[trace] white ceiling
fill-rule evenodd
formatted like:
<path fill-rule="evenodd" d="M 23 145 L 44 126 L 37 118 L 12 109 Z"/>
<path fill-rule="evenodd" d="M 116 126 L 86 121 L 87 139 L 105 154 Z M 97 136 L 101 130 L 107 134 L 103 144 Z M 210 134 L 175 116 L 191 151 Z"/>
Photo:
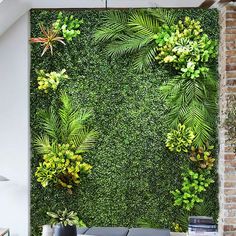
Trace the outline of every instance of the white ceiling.
<path fill-rule="evenodd" d="M 149 6 L 154 7 L 172 7 L 176 8 L 189 7 L 198 7 L 205 0 L 107 0 L 107 3 L 108 7 L 117 7 L 121 8 L 132 7 L 145 7 Z"/>
<path fill-rule="evenodd" d="M 106 8 L 104 7 L 113 8 L 128 8 L 157 7 L 180 8 L 185 7 L 189 8 L 193 7 L 197 7 L 201 5 L 205 0 L 0 0 L 0 36 L 21 16 L 32 8 Z M 220 0 L 214 0 L 217 2 Z"/>

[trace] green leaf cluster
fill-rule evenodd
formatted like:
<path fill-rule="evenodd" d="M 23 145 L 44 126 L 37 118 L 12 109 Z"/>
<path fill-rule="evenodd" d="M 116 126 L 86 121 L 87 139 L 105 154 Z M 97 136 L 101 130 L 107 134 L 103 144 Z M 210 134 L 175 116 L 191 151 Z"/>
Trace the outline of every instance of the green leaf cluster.
<path fill-rule="evenodd" d="M 191 148 L 190 160 L 196 163 L 199 167 L 203 169 L 207 169 L 209 170 L 213 168 L 215 160 L 216 159 L 212 157 L 212 150 L 214 150 L 214 146 L 209 146 L 208 144 L 204 146 L 196 148 L 194 147 Z"/>
<path fill-rule="evenodd" d="M 156 59 L 161 63 L 168 63 L 172 65 L 177 71 L 179 71 L 182 77 L 187 78 L 195 79 L 204 76 L 206 76 L 209 71 L 208 64 L 217 57 L 217 52 L 216 48 L 217 44 L 216 41 L 210 39 L 207 34 L 202 34 L 203 30 L 201 26 L 199 21 L 186 17 L 184 21 L 180 21 L 175 25 L 170 26 L 166 26 L 162 28 L 163 33 L 155 35 L 155 39 L 158 46 Z"/>
<path fill-rule="evenodd" d="M 183 230 L 187 230 L 180 218 L 183 213 L 187 220 L 189 214 L 194 215 L 202 215 L 197 211 L 187 211 L 181 207 L 173 206 L 173 197 L 169 192 L 181 187 L 181 166 L 189 166 L 189 156 L 179 158 L 179 154 L 169 152 L 165 146 L 166 135 L 171 128 L 168 122 L 168 108 L 163 102 L 158 94 L 159 86 L 165 81 L 172 78 L 175 73 L 171 69 L 153 63 L 153 68 L 148 67 L 146 70 L 137 72 L 130 64 L 131 59 L 128 55 L 120 58 L 114 58 L 108 59 L 101 49 L 105 47 L 104 43 L 94 45 L 94 34 L 104 23 L 103 18 L 110 12 L 117 12 L 113 10 L 66 10 L 62 13 L 69 17 L 72 13 L 76 19 L 84 19 L 83 30 L 79 37 L 80 41 L 72 40 L 69 47 L 57 47 L 54 54 L 53 58 L 48 54 L 41 58 L 41 47 L 37 44 L 31 52 L 31 63 L 30 122 L 32 141 L 36 139 L 38 134 L 45 134 L 38 116 L 39 109 L 48 110 L 52 105 L 58 116 L 58 111 L 61 106 L 58 97 L 62 89 L 66 91 L 73 105 L 80 104 L 80 110 L 86 108 L 93 111 L 93 115 L 85 122 L 86 127 L 95 127 L 99 132 L 99 138 L 94 148 L 87 152 L 84 160 L 93 166 L 92 174 L 80 176 L 81 183 L 79 187 L 73 188 L 73 194 L 69 194 L 64 188 L 49 187 L 44 189 L 34 175 L 43 155 L 38 154 L 32 144 L 31 173 L 31 236 L 41 236 L 41 230 L 39 226 L 49 222 L 49 217 L 45 217 L 45 212 L 66 208 L 70 211 L 76 211 L 87 226 L 114 226 L 139 227 L 137 219 L 142 217 L 154 223 L 152 227 L 159 228 L 171 228 L 173 222 L 178 223 Z M 44 97 L 37 89 L 37 83 L 35 69 L 43 68 L 47 71 L 59 71 L 66 67 L 70 79 L 61 81 L 56 93 L 49 93 Z M 177 9 L 173 11 L 185 17 L 187 15 L 201 20 L 204 32 L 216 39 L 218 35 L 218 11 L 214 9 L 210 10 L 200 9 Z M 31 14 L 31 30 L 33 35 L 39 35 L 38 22 L 43 22 L 47 25 L 51 25 L 57 17 L 59 10 L 46 10 L 32 9 Z M 218 185 L 215 181 L 203 195 L 204 201 L 203 205 L 209 205 L 209 210 L 204 215 L 211 215 L 218 218 Z M 217 182 L 217 176 L 213 170 L 211 175 Z M 137 11 L 133 10 L 120 10 L 124 13 Z"/>
<path fill-rule="evenodd" d="M 37 181 L 41 183 L 43 187 L 47 187 L 50 184 L 58 184 L 66 188 L 70 189 L 75 185 L 80 184 L 79 175 L 82 172 L 89 172 L 91 166 L 83 162 L 82 154 L 91 149 L 96 141 L 97 134 L 94 130 L 90 130 L 86 127 L 85 123 L 92 114 L 73 106 L 69 98 L 66 94 L 62 94 L 60 98 L 61 100 L 61 106 L 57 111 L 52 107 L 47 111 L 40 111 L 40 121 L 44 134 L 35 138 L 34 142 L 35 148 L 39 154 L 43 155 L 43 162 L 39 162 L 36 172 Z"/>
<path fill-rule="evenodd" d="M 97 42 L 106 43 L 105 51 L 108 56 L 116 58 L 124 55 L 128 55 L 132 54 L 134 56 L 133 63 L 134 68 L 141 70 L 151 65 L 155 59 L 155 56 L 157 52 L 157 47 L 155 43 L 155 36 L 162 33 L 161 29 L 162 24 L 173 25 L 176 19 L 176 12 L 170 10 L 162 9 L 148 9 L 146 10 L 140 10 L 127 12 L 115 11 L 111 11 L 106 14 L 103 20 L 103 25 L 96 31 L 95 35 L 95 39 Z"/>
<path fill-rule="evenodd" d="M 47 215 L 51 217 L 51 224 L 54 225 L 59 224 L 65 226 L 69 225 L 71 226 L 75 225 L 81 227 L 86 227 L 82 220 L 80 220 L 76 212 L 72 211 L 70 211 L 70 212 L 66 209 L 62 210 L 59 210 L 55 212 L 47 212 Z"/>
<path fill-rule="evenodd" d="M 168 26 L 162 27 L 165 33 L 165 37 L 157 34 L 155 37 L 158 47 L 156 59 L 161 63 L 170 64 L 176 71 L 178 75 L 171 79 L 161 86 L 160 90 L 163 97 L 170 109 L 168 120 L 169 124 L 175 129 L 179 123 L 183 123 L 188 127 L 192 127 L 196 137 L 194 140 L 194 145 L 203 146 L 208 140 L 212 141 L 215 125 L 214 117 L 217 112 L 217 91 L 217 82 L 215 74 L 212 71 L 209 66 L 217 56 L 217 44 L 215 40 L 211 40 L 203 31 L 199 21 L 186 17 L 184 21 L 179 21 L 177 25 L 168 27 Z"/>
<path fill-rule="evenodd" d="M 69 42 L 73 40 L 73 38 L 75 38 L 79 36 L 81 32 L 79 29 L 81 25 L 83 22 L 83 20 L 80 20 L 76 18 L 75 19 L 73 15 L 68 16 L 64 16 L 62 12 L 59 12 L 56 22 L 53 23 L 53 26 L 55 30 L 59 32 L 61 31 L 63 36 L 67 42 Z"/>
<path fill-rule="evenodd" d="M 37 168 L 35 175 L 37 177 L 37 181 L 41 183 L 43 187 L 47 187 L 47 186 L 51 185 L 61 186 L 65 188 L 71 189 L 75 186 L 78 186 L 80 182 L 80 173 L 89 173 L 92 167 L 92 166 L 84 162 L 82 156 L 76 152 L 76 148 L 74 144 L 70 145 L 71 144 L 49 144 L 48 148 L 51 150 L 48 153 L 43 155 L 43 162 L 39 162 L 39 166 Z"/>
<path fill-rule="evenodd" d="M 214 136 L 216 123 L 215 118 L 217 115 L 217 80 L 213 74 L 208 74 L 208 76 L 200 79 L 182 78 L 184 77 L 179 76 L 171 79 L 165 83 L 160 87 L 160 92 L 164 101 L 169 108 L 169 111 L 167 117 L 167 121 L 171 128 L 176 128 L 180 122 L 181 123 L 186 125 L 186 127 L 191 127 L 195 135 L 194 146 L 202 146 L 208 141 L 214 142 Z"/>
<path fill-rule="evenodd" d="M 178 189 L 174 191 L 171 192 L 174 197 L 176 206 L 181 206 L 185 209 L 189 211 L 194 207 L 196 203 L 200 203 L 204 201 L 201 197 L 201 193 L 204 192 L 208 188 L 210 184 L 214 183 L 214 180 L 205 173 L 203 175 L 203 171 L 202 173 L 195 172 L 189 169 L 188 170 L 183 173 L 182 172 L 183 181 L 182 186 L 180 190 Z"/>
<path fill-rule="evenodd" d="M 67 79 L 68 77 L 69 76 L 65 74 L 66 70 L 64 69 L 60 71 L 62 72 L 54 72 L 46 73 L 45 70 L 38 70 L 36 71 L 38 78 L 37 76 L 38 85 L 38 89 L 43 91 L 46 93 L 47 93 L 51 90 L 56 90 L 61 80 Z"/>
<path fill-rule="evenodd" d="M 191 128 L 186 128 L 186 126 L 181 124 L 179 124 L 176 130 L 173 130 L 167 134 L 166 145 L 167 149 L 168 147 L 170 151 L 181 152 L 188 152 L 191 145 L 195 136 Z"/>

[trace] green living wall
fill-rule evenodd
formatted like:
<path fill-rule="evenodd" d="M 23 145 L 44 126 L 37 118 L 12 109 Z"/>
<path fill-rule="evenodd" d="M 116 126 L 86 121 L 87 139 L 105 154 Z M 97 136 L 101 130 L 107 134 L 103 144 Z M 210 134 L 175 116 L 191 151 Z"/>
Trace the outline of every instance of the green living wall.
<path fill-rule="evenodd" d="M 93 166 L 92 174 L 82 177 L 81 185 L 70 194 L 65 189 L 57 188 L 44 188 L 36 181 L 35 172 L 40 158 L 32 147 L 31 168 L 31 235 L 37 236 L 41 234 L 41 225 L 50 222 L 45 212 L 65 208 L 76 211 L 88 226 L 139 226 L 142 220 L 156 227 L 162 228 L 167 227 L 172 229 L 173 223 L 178 223 L 190 213 L 173 205 L 173 197 L 169 192 L 180 186 L 181 166 L 188 166 L 188 160 L 168 151 L 165 145 L 166 133 L 170 130 L 165 121 L 167 110 L 158 93 L 159 86 L 171 76 L 171 72 L 160 66 L 139 73 L 130 65 L 129 57 L 118 59 L 109 59 L 102 51 L 102 46 L 94 43 L 94 32 L 103 22 L 102 18 L 105 12 L 101 10 L 74 10 L 72 11 L 64 11 L 68 16 L 72 14 L 85 22 L 81 26 L 81 36 L 66 46 L 58 44 L 54 50 L 54 56 L 46 53 L 44 57 L 40 57 L 42 48 L 38 45 L 32 46 L 31 59 L 31 86 L 30 90 L 31 108 L 31 127 L 32 141 L 41 131 L 37 114 L 39 110 L 58 105 L 58 95 L 63 89 L 72 99 L 74 104 L 79 104 L 83 108 L 90 108 L 93 112 L 93 117 L 89 124 L 99 132 L 99 137 L 96 146 L 86 157 L 87 162 Z M 60 84 L 57 92 L 46 94 L 41 91 L 37 90 L 37 79 L 36 70 L 44 69 L 48 71 L 60 71 L 65 68 L 69 77 Z M 213 39 L 218 39 L 218 12 L 214 10 L 178 10 L 181 16 L 189 16 L 200 21 L 205 32 Z M 213 177 L 216 181 L 204 195 L 205 201 L 200 207 L 203 213 L 209 214 L 217 218 L 218 212 L 217 191 L 218 193 L 217 176 L 214 170 Z M 39 26 L 40 21 L 49 26 L 56 18 L 59 11 L 43 10 L 31 10 L 31 18 L 32 36 L 40 35 Z"/>

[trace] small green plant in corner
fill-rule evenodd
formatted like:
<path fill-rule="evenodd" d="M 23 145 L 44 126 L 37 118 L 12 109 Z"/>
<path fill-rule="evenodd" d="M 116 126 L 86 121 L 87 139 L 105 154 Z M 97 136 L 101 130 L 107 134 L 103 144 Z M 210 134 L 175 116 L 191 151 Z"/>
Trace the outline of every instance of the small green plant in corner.
<path fill-rule="evenodd" d="M 69 76 L 65 74 L 66 70 L 64 68 L 62 71 L 58 72 L 53 72 L 47 73 L 43 70 L 38 70 L 36 71 L 38 78 L 37 76 L 38 85 L 38 89 L 43 91 L 48 94 L 49 90 L 56 90 L 61 80 L 69 78 L 67 77 Z"/>
<path fill-rule="evenodd" d="M 51 185 L 61 186 L 67 189 L 72 194 L 72 188 L 79 185 L 81 173 L 89 173 L 92 167 L 92 166 L 84 161 L 84 154 L 90 150 L 94 146 L 97 136 L 97 132 L 90 129 L 87 125 L 87 121 L 91 116 L 91 112 L 81 109 L 77 106 L 73 106 L 69 98 L 66 94 L 61 94 L 61 105 L 59 109 L 56 109 L 50 106 L 49 110 L 44 110 L 39 113 L 40 115 L 41 126 L 43 133 L 34 140 L 34 145 L 37 152 L 41 157 L 43 161 L 40 161 L 35 174 L 37 180 L 44 187 Z"/>
<path fill-rule="evenodd" d="M 191 145 L 195 136 L 191 128 L 187 128 L 184 124 L 179 124 L 176 130 L 173 129 L 172 131 L 167 134 L 166 147 L 168 147 L 170 151 L 181 152 L 188 152 Z"/>
<path fill-rule="evenodd" d="M 81 227 L 87 227 L 81 219 L 80 220 L 76 212 L 72 211 L 69 211 L 66 209 L 63 210 L 59 210 L 55 212 L 47 212 L 47 215 L 50 216 L 51 220 L 50 224 L 54 225 L 58 224 L 64 226 L 70 225 L 71 226 L 75 225 Z"/>
<path fill-rule="evenodd" d="M 81 33 L 79 29 L 81 25 L 83 22 L 83 20 L 75 19 L 73 15 L 69 16 L 71 17 L 64 16 L 62 12 L 59 12 L 56 22 L 54 23 L 53 24 L 54 29 L 59 32 L 62 32 L 62 34 L 64 38 L 67 42 L 69 42 L 73 40 L 73 38 L 76 38 Z"/>
<path fill-rule="evenodd" d="M 174 197 L 175 200 L 174 205 L 178 206 L 182 206 L 185 209 L 189 211 L 194 207 L 196 203 L 200 203 L 204 201 L 201 197 L 201 193 L 206 191 L 210 184 L 214 183 L 214 180 L 210 177 L 209 176 L 209 172 L 195 172 L 190 169 L 188 169 L 182 173 L 183 181 L 182 186 L 180 190 L 178 189 L 174 191 L 171 191 L 171 193 Z"/>

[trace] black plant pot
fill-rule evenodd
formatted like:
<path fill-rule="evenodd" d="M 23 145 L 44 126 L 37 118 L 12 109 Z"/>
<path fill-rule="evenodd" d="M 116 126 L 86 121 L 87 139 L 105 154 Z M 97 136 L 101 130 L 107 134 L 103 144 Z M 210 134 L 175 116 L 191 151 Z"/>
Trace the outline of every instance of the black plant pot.
<path fill-rule="evenodd" d="M 54 236 L 77 236 L 77 233 L 76 226 L 72 226 L 66 225 L 68 226 L 59 225 L 55 225 L 54 230 Z"/>

